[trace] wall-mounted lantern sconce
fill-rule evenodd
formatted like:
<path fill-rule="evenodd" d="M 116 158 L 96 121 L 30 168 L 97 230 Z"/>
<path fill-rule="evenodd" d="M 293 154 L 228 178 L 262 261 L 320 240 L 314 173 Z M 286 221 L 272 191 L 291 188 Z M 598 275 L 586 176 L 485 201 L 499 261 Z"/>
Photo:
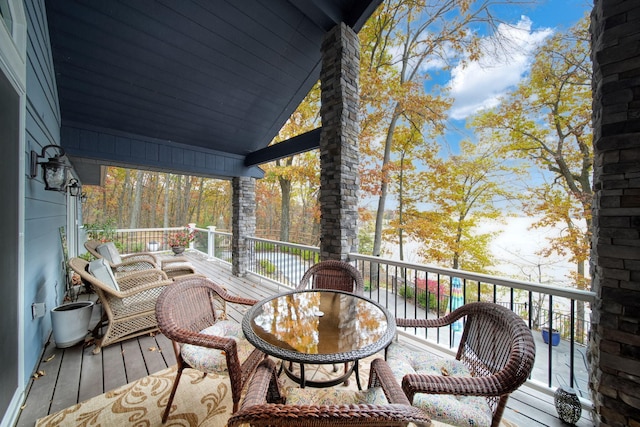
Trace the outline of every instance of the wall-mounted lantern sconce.
<path fill-rule="evenodd" d="M 80 196 L 80 199 L 81 203 L 85 203 L 87 200 L 87 194 L 84 192 L 82 192 Z"/>
<path fill-rule="evenodd" d="M 30 175 L 31 179 L 37 177 L 37 167 L 39 163 L 42 166 L 45 185 L 45 190 L 66 192 L 67 183 L 66 178 L 66 171 L 71 168 L 62 158 L 65 154 L 64 150 L 60 147 L 56 145 L 48 145 L 43 147 L 40 155 L 36 152 L 32 150 L 31 152 Z M 55 149 L 59 152 L 45 162 L 38 162 L 38 159 L 44 159 L 47 149 Z"/>
<path fill-rule="evenodd" d="M 71 178 L 67 184 L 67 187 L 69 191 L 69 194 L 74 197 L 78 197 L 81 193 L 81 185 L 79 184 L 77 179 L 73 178 Z"/>

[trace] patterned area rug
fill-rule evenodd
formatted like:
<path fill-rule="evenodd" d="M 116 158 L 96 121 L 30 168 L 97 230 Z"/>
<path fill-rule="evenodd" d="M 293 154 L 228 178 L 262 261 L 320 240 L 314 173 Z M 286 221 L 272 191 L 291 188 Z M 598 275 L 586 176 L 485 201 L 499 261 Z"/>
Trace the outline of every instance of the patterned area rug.
<path fill-rule="evenodd" d="M 161 417 L 167 402 L 175 376 L 175 366 L 174 366 L 63 410 L 40 419 L 36 423 L 36 427 L 71 426 L 125 426 L 129 425 L 146 426 L 162 426 Z M 165 426 L 204 426 L 221 427 L 225 426 L 232 408 L 231 393 L 228 376 L 203 375 L 196 370 L 186 369 L 183 373 L 173 404 L 175 410 L 171 412 Z"/>
<path fill-rule="evenodd" d="M 186 369 L 179 384 L 173 404 L 174 408 L 165 424 L 161 423 L 161 417 L 167 402 L 175 375 L 174 366 L 63 410 L 40 419 L 36 423 L 36 427 L 109 426 L 139 426 L 158 427 L 162 426 L 217 427 L 225 427 L 232 408 L 232 400 L 228 376 L 208 374 L 205 378 L 198 370 Z M 307 379 L 319 380 L 334 375 L 331 365 L 307 366 Z M 369 360 L 361 360 L 360 373 L 362 386 L 366 388 L 369 371 Z M 335 388 L 357 390 L 356 383 L 353 375 L 348 386 L 337 386 Z M 283 374 L 280 378 L 284 383 L 284 387 L 296 385 Z M 503 420 L 501 427 L 518 427 L 511 423 Z M 434 422 L 433 427 L 445 425 Z M 340 364 L 337 368 L 341 372 L 343 368 Z"/>
<path fill-rule="evenodd" d="M 127 425 L 146 426 L 191 426 L 225 427 L 233 406 L 228 376 L 208 374 L 205 378 L 198 370 L 186 369 L 183 374 L 172 405 L 175 409 L 170 413 L 166 423 L 162 424 L 161 417 L 167 402 L 175 376 L 174 366 L 58 412 L 39 419 L 36 423 L 36 427 L 73 426 L 123 426 Z M 331 365 L 307 366 L 306 375 L 308 380 L 321 380 L 329 376 L 334 376 Z M 362 386 L 366 388 L 369 370 L 369 360 L 365 359 L 361 363 L 360 373 Z M 358 390 L 353 375 L 348 387 L 338 386 L 336 388 Z M 281 378 L 284 387 L 297 385 L 283 374 Z M 341 365 L 337 368 L 342 371 Z"/>

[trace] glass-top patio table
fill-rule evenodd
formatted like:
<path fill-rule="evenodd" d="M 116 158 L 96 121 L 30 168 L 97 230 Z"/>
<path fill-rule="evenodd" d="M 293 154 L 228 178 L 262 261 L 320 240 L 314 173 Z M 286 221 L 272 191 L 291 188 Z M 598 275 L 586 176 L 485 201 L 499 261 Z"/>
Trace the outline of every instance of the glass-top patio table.
<path fill-rule="evenodd" d="M 282 367 L 287 375 L 302 386 L 329 387 L 343 382 L 355 371 L 358 388 L 361 389 L 358 368 L 358 361 L 388 347 L 396 333 L 396 325 L 394 317 L 382 306 L 364 297 L 345 292 L 328 290 L 301 290 L 277 295 L 261 301 L 249 309 L 243 318 L 242 327 L 247 340 L 257 348 L 272 356 L 291 362 L 300 363 L 300 376 L 297 375 L 283 363 Z M 341 362 L 353 362 L 345 374 L 327 381 L 306 381 L 304 373 L 304 364 L 332 364 Z"/>

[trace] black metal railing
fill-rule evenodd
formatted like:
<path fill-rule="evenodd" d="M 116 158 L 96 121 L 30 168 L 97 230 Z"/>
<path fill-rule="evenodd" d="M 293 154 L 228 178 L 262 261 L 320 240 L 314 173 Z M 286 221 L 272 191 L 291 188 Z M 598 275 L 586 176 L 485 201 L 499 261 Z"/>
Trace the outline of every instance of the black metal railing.
<path fill-rule="evenodd" d="M 459 270 L 409 263 L 351 253 L 348 258 L 364 276 L 366 296 L 386 307 L 397 317 L 414 318 L 434 318 L 444 315 L 453 308 L 454 278 L 459 279 L 461 304 L 477 301 L 491 301 L 510 308 L 523 319 L 534 333 L 538 346 L 532 380 L 551 391 L 558 386 L 571 386 L 580 392 L 585 399 L 589 398 L 587 385 L 586 344 L 590 326 L 590 304 L 596 300 L 593 292 L 554 285 L 539 284 Z M 306 270 L 319 260 L 319 248 L 260 238 L 249 238 L 247 242 L 248 260 L 247 271 L 286 288 L 294 288 Z M 189 247 L 223 263 L 230 263 L 232 256 L 232 233 L 194 227 L 195 239 Z M 124 253 L 151 249 L 151 242 L 159 242 L 158 251 L 168 250 L 165 240 L 167 234 L 183 228 L 179 227 L 167 229 L 116 230 L 112 237 Z M 401 333 L 418 335 L 428 343 L 445 348 L 453 348 L 456 343 L 456 332 L 448 328 L 421 332 L 406 330 Z"/>

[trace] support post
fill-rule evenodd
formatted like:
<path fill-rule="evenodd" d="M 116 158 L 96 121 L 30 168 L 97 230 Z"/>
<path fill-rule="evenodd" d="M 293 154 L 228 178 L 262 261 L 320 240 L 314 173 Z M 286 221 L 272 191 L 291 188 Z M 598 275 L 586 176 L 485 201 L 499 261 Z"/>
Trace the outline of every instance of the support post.
<path fill-rule="evenodd" d="M 255 235 L 256 223 L 255 178 L 245 177 L 237 177 L 232 180 L 233 199 L 232 230 L 232 274 L 239 277 L 244 277 L 248 270 L 250 260 L 248 247 L 247 238 Z"/>
<path fill-rule="evenodd" d="M 215 258 L 215 234 L 216 226 L 208 226 L 208 235 L 207 254 L 209 259 L 211 259 Z"/>
<path fill-rule="evenodd" d="M 358 247 L 358 237 L 357 233 L 359 176 L 358 136 L 359 132 L 358 115 L 359 97 L 358 93 L 360 49 L 359 40 L 356 33 L 345 24 L 338 24 L 326 34 L 322 44 L 322 67 L 320 76 L 322 93 L 321 100 L 321 110 L 322 128 L 320 140 L 321 183 L 320 188 L 321 223 L 320 252 L 321 259 L 331 259 L 346 260 L 349 252 L 356 252 Z"/>
<path fill-rule="evenodd" d="M 593 233 L 591 249 L 591 274 L 593 291 L 598 295 L 592 309 L 592 317 L 588 351 L 590 386 L 595 409 L 595 426 L 640 426 L 640 388 L 637 383 L 640 376 L 640 242 L 640 57 L 638 46 L 640 35 L 640 3 L 636 1 L 619 1 L 595 0 L 591 18 L 591 47 L 593 67 L 593 124 L 594 170 Z"/>

